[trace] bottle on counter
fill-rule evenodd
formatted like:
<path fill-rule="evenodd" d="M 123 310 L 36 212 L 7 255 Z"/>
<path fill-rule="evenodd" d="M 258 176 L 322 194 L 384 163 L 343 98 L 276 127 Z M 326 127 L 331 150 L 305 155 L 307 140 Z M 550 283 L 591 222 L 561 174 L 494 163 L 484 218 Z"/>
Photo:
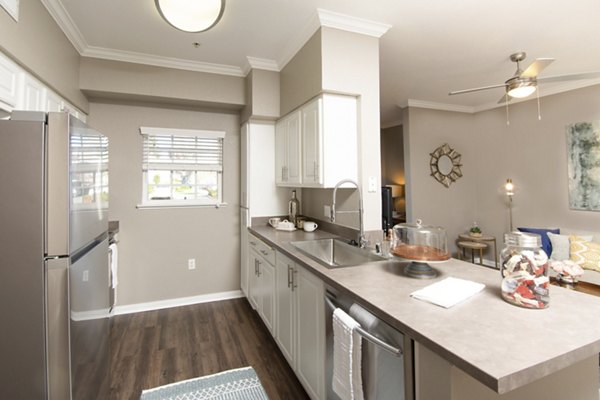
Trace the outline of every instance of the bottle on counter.
<path fill-rule="evenodd" d="M 297 225 L 297 218 L 300 214 L 300 203 L 296 196 L 296 190 L 292 190 L 292 198 L 289 200 L 288 205 L 288 215 L 289 221 L 293 223 L 296 227 Z"/>
<path fill-rule="evenodd" d="M 549 307 L 549 278 L 548 257 L 541 247 L 541 235 L 517 232 L 512 232 L 504 235 L 505 246 L 501 253 L 501 273 L 503 278 L 501 287 L 503 299 L 512 304 L 526 308 L 543 309 Z"/>

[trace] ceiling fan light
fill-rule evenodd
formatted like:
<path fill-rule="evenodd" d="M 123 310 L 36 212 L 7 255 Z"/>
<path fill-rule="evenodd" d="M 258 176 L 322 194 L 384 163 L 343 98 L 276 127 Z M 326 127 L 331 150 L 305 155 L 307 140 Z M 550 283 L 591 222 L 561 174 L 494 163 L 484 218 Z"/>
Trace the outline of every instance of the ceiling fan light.
<path fill-rule="evenodd" d="M 513 86 L 509 86 L 507 93 L 510 96 L 514 98 L 523 98 L 527 97 L 532 94 L 536 91 L 536 86 L 528 82 L 522 82 L 524 83 L 519 83 Z"/>
<path fill-rule="evenodd" d="M 225 0 L 155 0 L 156 6 L 160 14 L 169 24 L 178 29 L 187 32 L 203 32 L 213 27 L 220 19 L 224 11 Z"/>

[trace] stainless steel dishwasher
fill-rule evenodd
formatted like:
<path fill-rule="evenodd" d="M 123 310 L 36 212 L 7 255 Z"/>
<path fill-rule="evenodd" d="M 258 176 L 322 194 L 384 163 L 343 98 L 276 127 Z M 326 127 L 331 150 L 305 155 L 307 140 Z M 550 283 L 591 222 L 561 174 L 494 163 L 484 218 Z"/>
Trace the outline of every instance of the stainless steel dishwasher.
<path fill-rule="evenodd" d="M 364 396 L 365 400 L 414 400 L 414 389 L 412 340 L 369 312 L 367 308 L 356 302 L 352 297 L 342 294 L 331 287 L 327 287 L 325 300 L 326 306 L 326 378 L 327 400 L 340 400 L 332 388 L 333 364 L 333 335 L 332 318 L 334 309 L 338 307 L 342 309 L 360 323 L 361 327 L 358 331 L 362 338 L 362 377 Z M 355 304 L 361 307 L 351 307 Z"/>

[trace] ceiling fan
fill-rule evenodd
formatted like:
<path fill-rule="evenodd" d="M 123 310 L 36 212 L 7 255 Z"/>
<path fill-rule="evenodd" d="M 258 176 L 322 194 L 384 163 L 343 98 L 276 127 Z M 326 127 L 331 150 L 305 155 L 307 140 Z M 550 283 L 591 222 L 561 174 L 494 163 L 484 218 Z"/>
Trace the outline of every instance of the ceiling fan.
<path fill-rule="evenodd" d="M 595 78 L 600 77 L 600 71 L 592 72 L 554 76 L 538 78 L 539 74 L 555 60 L 552 58 L 538 58 L 524 70 L 522 70 L 520 64 L 526 57 L 526 52 L 518 52 L 510 55 L 510 61 L 517 63 L 517 69 L 514 75 L 501 84 L 487 86 L 449 92 L 449 95 L 455 95 L 496 88 L 505 87 L 505 93 L 498 103 L 504 103 L 509 101 L 513 98 L 523 98 L 527 97 L 535 92 L 539 83 L 544 83 Z"/>

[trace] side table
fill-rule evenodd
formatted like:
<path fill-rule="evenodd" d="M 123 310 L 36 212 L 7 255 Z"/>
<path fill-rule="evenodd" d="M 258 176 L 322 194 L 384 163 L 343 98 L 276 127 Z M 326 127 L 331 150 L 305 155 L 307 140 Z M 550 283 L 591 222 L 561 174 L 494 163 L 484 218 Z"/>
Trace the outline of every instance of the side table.
<path fill-rule="evenodd" d="M 459 234 L 459 240 L 464 241 L 481 242 L 483 243 L 488 242 L 493 245 L 494 259 L 495 263 L 495 267 L 498 268 L 498 255 L 496 243 L 496 237 L 488 235 L 483 235 L 480 237 L 474 237 L 467 233 L 465 234 Z"/>

